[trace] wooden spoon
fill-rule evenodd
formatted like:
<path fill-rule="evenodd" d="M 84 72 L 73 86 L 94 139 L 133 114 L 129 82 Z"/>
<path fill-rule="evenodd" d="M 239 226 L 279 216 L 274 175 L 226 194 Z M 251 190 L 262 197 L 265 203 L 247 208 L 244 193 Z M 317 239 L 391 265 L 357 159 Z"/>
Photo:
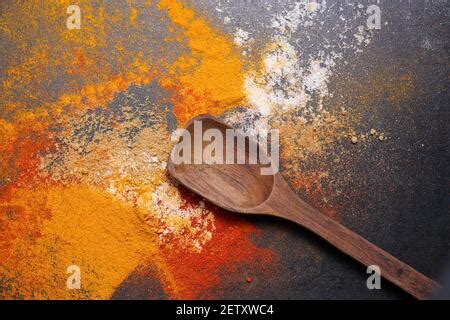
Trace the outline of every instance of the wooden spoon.
<path fill-rule="evenodd" d="M 382 276 L 415 297 L 421 299 L 429 297 L 439 286 L 435 282 L 411 267 L 324 214 L 304 202 L 294 193 L 280 174 L 268 175 L 261 175 L 260 169 L 263 164 L 208 164 L 204 162 L 200 164 L 191 164 L 185 163 L 175 164 L 170 156 L 168 163 L 168 169 L 171 175 L 184 186 L 220 207 L 230 211 L 247 214 L 260 214 L 276 216 L 292 221 L 310 230 L 330 243 L 340 250 L 366 266 L 377 265 L 380 269 Z M 231 127 L 211 116 L 205 114 L 191 119 L 187 124 L 185 129 L 194 135 L 194 121 L 202 121 L 202 133 L 209 128 L 217 129 L 225 135 L 225 130 Z M 180 145 L 176 144 L 172 152 L 180 152 Z M 195 157 L 193 147 L 191 147 L 192 156 Z M 204 147 L 211 142 L 203 142 Z M 224 156 L 226 151 L 224 145 Z M 243 150 L 232 150 L 234 152 Z"/>

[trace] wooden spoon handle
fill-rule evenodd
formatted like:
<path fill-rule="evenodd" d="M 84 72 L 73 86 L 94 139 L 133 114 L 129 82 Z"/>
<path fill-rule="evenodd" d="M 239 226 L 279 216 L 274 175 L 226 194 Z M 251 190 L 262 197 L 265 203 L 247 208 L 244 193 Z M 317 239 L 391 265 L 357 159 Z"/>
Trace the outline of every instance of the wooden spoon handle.
<path fill-rule="evenodd" d="M 366 266 L 376 265 L 380 268 L 381 276 L 395 284 L 418 299 L 426 299 L 435 291 L 439 288 L 438 284 L 432 280 L 411 267 L 334 220 L 326 216 L 303 201 L 296 196 L 292 196 L 289 200 L 285 199 L 282 204 L 278 203 L 273 209 L 284 213 L 277 215 L 297 223 L 317 234 L 343 252 L 357 260 Z"/>

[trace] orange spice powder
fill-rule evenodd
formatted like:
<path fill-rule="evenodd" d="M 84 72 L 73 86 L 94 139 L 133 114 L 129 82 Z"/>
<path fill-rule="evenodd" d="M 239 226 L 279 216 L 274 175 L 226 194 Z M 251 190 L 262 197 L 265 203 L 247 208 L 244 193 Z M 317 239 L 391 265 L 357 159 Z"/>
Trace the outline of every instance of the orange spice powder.
<path fill-rule="evenodd" d="M 7 232 L 2 233 L 2 244 L 14 244 L 14 251 L 7 251 L 8 255 L 3 254 L 0 269 L 4 282 L 12 284 L 9 290 L 0 295 L 5 298 L 46 299 L 87 298 L 106 299 L 110 297 L 114 290 L 138 264 L 148 257 L 152 257 L 152 263 L 157 262 L 156 243 L 151 228 L 139 220 L 135 208 L 128 207 L 103 191 L 84 186 L 62 187 L 55 186 L 34 190 L 18 189 L 10 201 L 0 207 L 2 229 L 7 228 Z M 66 268 L 71 265 L 77 265 L 81 268 L 82 290 L 69 290 L 66 286 Z"/>
<path fill-rule="evenodd" d="M 271 274 L 270 267 L 277 263 L 278 256 L 269 248 L 260 248 L 250 238 L 261 234 L 260 230 L 237 214 L 229 213 L 210 205 L 211 210 L 215 211 L 215 231 L 211 240 L 204 245 L 201 253 L 191 251 L 189 252 L 177 246 L 170 246 L 163 248 L 162 253 L 166 268 L 172 279 L 172 286 L 164 288 L 169 297 L 176 299 L 210 299 L 221 293 L 223 278 L 238 275 L 244 270 L 251 270 L 267 279 Z M 184 199 L 194 201 L 193 197 L 182 189 Z"/>
<path fill-rule="evenodd" d="M 167 10 L 167 14 L 172 23 L 180 29 L 182 34 L 186 39 L 190 53 L 181 56 L 173 63 L 167 75 L 162 77 L 160 84 L 172 92 L 171 100 L 174 106 L 174 111 L 180 126 L 192 117 L 204 113 L 219 115 L 225 110 L 239 105 L 244 100 L 243 83 L 244 79 L 242 62 L 238 53 L 234 47 L 230 38 L 222 34 L 202 18 L 198 17 L 193 11 L 177 1 L 171 0 L 161 0 L 157 7 L 162 10 Z"/>

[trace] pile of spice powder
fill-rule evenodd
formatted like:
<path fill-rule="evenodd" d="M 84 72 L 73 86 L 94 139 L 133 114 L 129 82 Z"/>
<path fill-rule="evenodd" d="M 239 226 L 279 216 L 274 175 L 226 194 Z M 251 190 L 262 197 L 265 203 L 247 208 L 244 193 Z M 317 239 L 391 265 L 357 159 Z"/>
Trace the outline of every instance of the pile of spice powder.
<path fill-rule="evenodd" d="M 199 114 L 208 113 L 212 115 L 219 115 L 225 110 L 238 106 L 244 100 L 243 83 L 244 79 L 242 62 L 239 53 L 233 45 L 233 40 L 211 27 L 206 20 L 197 16 L 195 12 L 177 1 L 169 0 L 161 0 L 157 6 L 162 10 L 166 10 L 168 16 L 186 39 L 190 54 L 180 56 L 170 67 L 167 75 L 162 77 L 160 81 L 161 85 L 173 93 L 171 100 L 174 106 L 173 110 L 181 127 L 186 121 Z"/>

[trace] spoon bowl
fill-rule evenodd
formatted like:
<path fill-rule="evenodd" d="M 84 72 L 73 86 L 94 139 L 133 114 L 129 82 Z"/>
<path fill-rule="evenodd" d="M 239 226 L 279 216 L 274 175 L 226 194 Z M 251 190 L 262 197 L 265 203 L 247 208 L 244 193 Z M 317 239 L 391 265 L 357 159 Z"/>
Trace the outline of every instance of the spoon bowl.
<path fill-rule="evenodd" d="M 236 155 L 240 152 L 245 155 L 246 162 L 242 164 L 230 163 L 232 164 L 209 164 L 209 159 L 205 159 L 209 154 L 203 153 L 202 162 L 197 164 L 189 163 L 181 163 L 176 165 L 169 159 L 168 166 L 168 171 L 184 185 L 196 193 L 203 195 L 204 198 L 221 207 L 231 211 L 252 213 L 252 208 L 257 207 L 266 201 L 271 194 L 274 184 L 274 175 L 261 175 L 260 172 L 263 167 L 267 167 L 260 163 L 253 164 L 249 164 L 248 160 L 250 156 L 250 145 L 251 141 L 247 138 L 245 142 L 244 148 L 235 143 L 232 150 L 226 148 L 226 144 L 222 143 L 222 152 L 225 159 L 227 154 L 231 154 Z M 190 120 L 186 125 L 185 130 L 190 133 L 191 145 L 195 138 L 194 125 L 195 121 L 200 121 L 202 124 L 201 130 L 197 132 L 202 138 L 208 129 L 217 129 L 223 137 L 226 137 L 226 129 L 231 129 L 228 125 L 208 115 L 201 115 Z M 196 159 L 195 148 L 190 148 L 191 155 L 191 159 Z M 202 140 L 202 151 L 206 148 L 210 142 Z M 178 153 L 181 147 L 180 145 L 175 145 L 173 152 Z"/>

